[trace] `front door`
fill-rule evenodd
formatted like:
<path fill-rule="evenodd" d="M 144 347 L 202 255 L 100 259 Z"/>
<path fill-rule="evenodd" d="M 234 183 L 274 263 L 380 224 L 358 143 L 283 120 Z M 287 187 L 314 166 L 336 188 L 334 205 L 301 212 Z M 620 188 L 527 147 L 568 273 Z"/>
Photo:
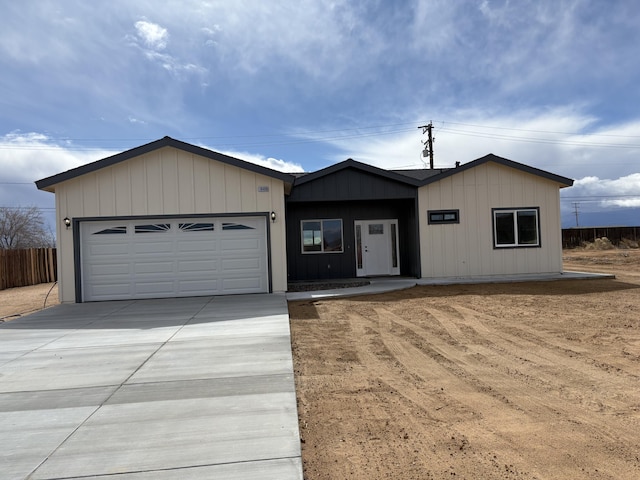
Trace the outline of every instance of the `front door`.
<path fill-rule="evenodd" d="M 356 265 L 357 276 L 400 275 L 399 259 L 398 224 L 397 218 L 390 220 L 377 220 L 355 221 Z"/>

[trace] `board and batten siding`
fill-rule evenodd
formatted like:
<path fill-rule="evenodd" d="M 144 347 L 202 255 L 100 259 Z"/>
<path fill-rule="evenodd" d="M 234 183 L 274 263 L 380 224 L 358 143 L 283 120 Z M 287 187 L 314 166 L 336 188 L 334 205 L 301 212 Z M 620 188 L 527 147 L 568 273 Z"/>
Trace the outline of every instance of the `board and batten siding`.
<path fill-rule="evenodd" d="M 256 173 L 170 147 L 166 147 L 55 185 L 59 256 L 58 254 L 61 302 L 75 302 L 75 297 L 73 232 L 63 226 L 63 218 L 130 216 L 179 215 L 204 214 L 237 214 L 274 211 L 278 217 L 275 222 L 270 222 L 272 287 L 274 292 L 284 292 L 287 288 L 286 269 L 284 185 L 281 180 Z M 268 191 L 259 191 L 261 187 L 268 187 Z M 66 259 L 63 264 L 60 259 Z"/>
<path fill-rule="evenodd" d="M 423 278 L 475 277 L 480 276 L 546 273 L 562 273 L 562 256 L 559 184 L 544 178 L 491 162 L 474 167 L 420 188 L 418 192 L 421 264 Z M 510 248 L 494 249 L 492 208 L 521 208 L 539 207 L 540 236 L 541 248 Z M 428 225 L 427 210 L 459 209 L 460 224 Z"/>

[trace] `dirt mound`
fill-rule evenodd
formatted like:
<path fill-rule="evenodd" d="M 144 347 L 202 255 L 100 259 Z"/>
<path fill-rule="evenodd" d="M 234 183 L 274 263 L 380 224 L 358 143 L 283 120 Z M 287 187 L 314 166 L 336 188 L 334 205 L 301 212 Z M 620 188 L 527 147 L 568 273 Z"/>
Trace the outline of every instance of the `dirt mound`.
<path fill-rule="evenodd" d="M 636 249 L 640 248 L 640 245 L 638 241 L 623 238 L 620 242 L 619 244 L 619 248 L 624 249 Z"/>
<path fill-rule="evenodd" d="M 607 237 L 602 237 L 600 238 L 596 238 L 593 243 L 585 243 L 583 247 L 587 250 L 611 250 L 616 248 Z"/>

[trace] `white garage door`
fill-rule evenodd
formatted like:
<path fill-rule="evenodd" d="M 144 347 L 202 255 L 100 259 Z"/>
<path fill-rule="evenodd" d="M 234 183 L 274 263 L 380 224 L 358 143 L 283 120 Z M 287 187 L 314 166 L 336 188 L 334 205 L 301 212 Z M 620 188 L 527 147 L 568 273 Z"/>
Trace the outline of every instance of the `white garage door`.
<path fill-rule="evenodd" d="M 264 217 L 198 218 L 93 221 L 80 223 L 82 291 L 83 301 L 152 298 L 268 292 L 266 224 Z"/>

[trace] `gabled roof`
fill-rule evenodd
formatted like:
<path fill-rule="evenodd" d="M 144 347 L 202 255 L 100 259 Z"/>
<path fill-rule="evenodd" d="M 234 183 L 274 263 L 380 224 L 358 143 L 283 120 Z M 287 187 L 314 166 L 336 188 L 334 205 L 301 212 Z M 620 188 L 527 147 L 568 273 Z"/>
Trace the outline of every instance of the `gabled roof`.
<path fill-rule="evenodd" d="M 420 181 L 426 180 L 427 178 L 438 175 L 450 169 L 449 168 L 445 168 L 431 169 L 423 168 L 421 169 L 393 170 L 392 171 L 396 173 L 416 179 Z"/>
<path fill-rule="evenodd" d="M 481 165 L 485 163 L 492 162 L 528 173 L 534 175 L 559 183 L 563 187 L 567 187 L 572 186 L 574 181 L 569 178 L 561 176 L 498 156 L 491 153 L 487 155 L 460 166 L 455 168 L 448 169 L 437 175 L 426 178 L 421 182 L 421 186 L 432 183 Z"/>
<path fill-rule="evenodd" d="M 353 169 L 370 174 L 379 176 L 402 183 L 414 186 L 420 186 L 420 180 L 407 175 L 403 175 L 394 171 L 386 170 L 356 161 L 352 159 L 348 159 L 338 163 L 317 171 L 296 177 L 295 181 L 295 185 L 300 185 L 317 179 L 332 174 L 348 169 Z"/>
<path fill-rule="evenodd" d="M 498 156 L 491 153 L 482 157 L 460 166 L 454 168 L 436 169 L 390 170 L 383 169 L 349 159 L 314 172 L 301 174 L 295 174 L 295 185 L 300 185 L 331 174 L 351 168 L 417 187 L 423 186 L 443 179 L 481 165 L 488 162 L 492 162 L 547 179 L 558 183 L 563 187 L 573 186 L 573 179 L 561 176 Z"/>
<path fill-rule="evenodd" d="M 207 149 L 190 144 L 165 136 L 164 138 L 76 168 L 39 180 L 35 182 L 38 189 L 53 191 L 50 187 L 62 182 L 93 172 L 165 147 L 171 147 L 256 173 L 281 180 L 290 185 L 294 182 L 294 176 L 264 167 L 232 157 Z"/>

